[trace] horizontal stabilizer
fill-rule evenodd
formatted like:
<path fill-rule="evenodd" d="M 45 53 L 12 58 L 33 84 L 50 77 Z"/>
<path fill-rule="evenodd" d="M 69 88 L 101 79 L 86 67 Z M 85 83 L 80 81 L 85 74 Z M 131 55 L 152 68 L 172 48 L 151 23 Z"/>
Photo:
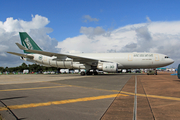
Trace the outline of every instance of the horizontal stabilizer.
<path fill-rule="evenodd" d="M 22 54 L 13 52 L 7 52 L 7 53 L 19 56 L 21 57 L 33 59 L 34 57 L 34 56 Z"/>
<path fill-rule="evenodd" d="M 20 44 L 18 43 L 17 43 L 15 44 L 20 48 L 18 49 L 25 50 L 29 50 Z"/>

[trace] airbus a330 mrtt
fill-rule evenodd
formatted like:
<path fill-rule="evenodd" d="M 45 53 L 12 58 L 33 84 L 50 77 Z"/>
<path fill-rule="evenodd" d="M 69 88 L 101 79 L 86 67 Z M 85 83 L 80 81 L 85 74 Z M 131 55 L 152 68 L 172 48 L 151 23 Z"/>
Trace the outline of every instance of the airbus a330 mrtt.
<path fill-rule="evenodd" d="M 81 75 L 85 75 L 85 74 L 89 75 L 94 74 L 98 74 L 96 70 L 98 70 L 106 72 L 118 72 L 118 69 L 138 69 L 142 68 L 145 69 L 152 68 L 156 68 L 166 66 L 171 64 L 175 61 L 171 59 L 166 55 L 157 53 L 148 53 L 144 52 L 140 53 L 132 52 L 134 53 L 87 53 L 75 54 L 57 53 L 47 52 L 42 50 L 33 40 L 26 32 L 19 32 L 19 33 L 21 40 L 22 45 L 18 43 L 15 44 L 22 50 L 24 50 L 24 54 L 12 52 L 7 52 L 18 56 L 23 60 L 32 62 L 40 64 L 45 66 L 52 67 L 62 68 L 73 69 L 79 69 L 79 70 L 83 69 L 84 71 L 81 72 Z"/>

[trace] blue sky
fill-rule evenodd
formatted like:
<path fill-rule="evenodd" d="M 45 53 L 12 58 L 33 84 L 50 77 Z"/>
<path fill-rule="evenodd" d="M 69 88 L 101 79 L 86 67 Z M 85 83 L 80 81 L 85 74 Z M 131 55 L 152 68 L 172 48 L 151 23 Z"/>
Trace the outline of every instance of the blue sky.
<path fill-rule="evenodd" d="M 166 54 L 176 61 L 172 66 L 174 67 L 178 65 L 180 60 L 179 54 L 180 54 L 179 48 L 180 38 L 180 1 L 178 0 L 52 0 L 0 0 L 0 66 L 16 66 L 22 64 L 23 61 L 16 56 L 7 54 L 6 51 L 12 51 L 22 53 L 14 43 L 16 42 L 20 42 L 18 32 L 23 31 L 28 33 L 38 44 L 45 51 L 70 53 L 95 52 L 152 52 Z"/>
<path fill-rule="evenodd" d="M 81 26 L 92 27 L 100 26 L 107 30 L 109 29 L 112 30 L 125 25 L 146 22 L 146 16 L 150 17 L 151 21 L 175 21 L 180 19 L 179 10 L 180 12 L 180 6 L 179 8 L 180 1 L 176 0 L 117 0 L 52 0 L 1 0 L 0 11 L 0 21 L 5 21 L 7 17 L 12 17 L 15 19 L 21 19 L 26 21 L 30 21 L 32 19 L 31 15 L 35 15 L 37 14 L 48 18 L 50 22 L 47 26 L 55 30 L 49 35 L 54 38 L 55 38 L 59 41 L 61 41 L 68 37 L 72 37 L 81 34 L 80 31 Z M 83 17 L 85 15 L 89 15 L 93 18 L 99 19 L 99 22 L 89 22 L 85 23 Z"/>

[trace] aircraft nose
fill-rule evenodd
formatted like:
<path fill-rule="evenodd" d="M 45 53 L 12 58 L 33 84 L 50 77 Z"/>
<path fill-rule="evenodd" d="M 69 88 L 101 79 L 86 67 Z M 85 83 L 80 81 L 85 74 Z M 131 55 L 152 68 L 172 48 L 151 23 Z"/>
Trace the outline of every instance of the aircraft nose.
<path fill-rule="evenodd" d="M 170 64 L 174 63 L 174 60 L 172 59 L 170 59 Z"/>

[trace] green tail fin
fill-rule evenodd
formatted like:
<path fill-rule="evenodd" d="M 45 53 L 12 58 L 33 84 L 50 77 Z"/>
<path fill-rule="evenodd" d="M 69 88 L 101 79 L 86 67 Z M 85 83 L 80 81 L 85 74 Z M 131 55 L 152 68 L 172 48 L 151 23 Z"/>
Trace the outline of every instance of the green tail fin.
<path fill-rule="evenodd" d="M 21 40 L 22 45 L 28 49 L 35 50 L 37 50 L 42 51 L 42 50 L 33 40 L 26 32 L 19 32 L 19 33 Z M 30 52 L 26 52 L 24 49 L 24 53 L 28 53 Z"/>

